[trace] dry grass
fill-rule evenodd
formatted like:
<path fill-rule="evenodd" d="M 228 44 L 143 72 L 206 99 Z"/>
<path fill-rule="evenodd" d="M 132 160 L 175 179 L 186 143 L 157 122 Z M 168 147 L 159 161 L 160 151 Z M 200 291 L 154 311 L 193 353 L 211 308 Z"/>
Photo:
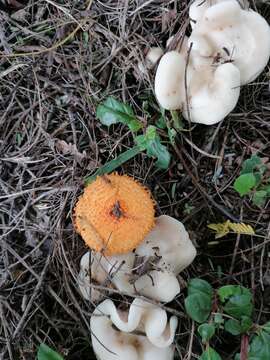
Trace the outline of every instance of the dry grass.
<path fill-rule="evenodd" d="M 83 242 L 74 232 L 71 217 L 74 204 L 82 189 L 82 178 L 93 172 L 102 164 L 132 145 L 132 137 L 124 126 L 116 126 L 109 130 L 100 125 L 95 117 L 96 105 L 110 93 L 130 103 L 140 117 L 144 117 L 143 100 L 150 102 L 150 112 L 153 116 L 153 70 L 143 76 L 138 70 L 138 61 L 142 61 L 149 46 L 160 45 L 164 47 L 167 39 L 174 33 L 179 40 L 187 25 L 188 1 L 96 0 L 92 4 L 79 1 L 30 0 L 26 7 L 9 15 L 0 10 L 0 217 L 0 359 L 34 359 L 38 344 L 42 341 L 66 355 L 66 360 L 91 358 L 89 323 L 93 305 L 83 301 L 76 285 L 80 257 L 86 250 Z M 263 322 L 269 317 L 270 271 L 269 266 L 270 218 L 269 203 L 262 209 L 255 207 L 245 197 L 242 201 L 231 187 L 243 160 L 256 150 L 261 157 L 270 157 L 270 112 L 269 73 L 268 68 L 256 82 L 244 88 L 237 108 L 224 122 L 212 127 L 196 126 L 193 131 L 179 134 L 176 149 L 170 149 L 174 158 L 168 172 L 156 171 L 152 161 L 141 154 L 118 171 L 130 174 L 144 183 L 149 187 L 158 203 L 157 214 L 164 213 L 182 219 L 196 244 L 199 254 L 192 266 L 181 274 L 184 280 L 197 276 L 204 277 L 215 286 L 230 283 L 242 284 L 251 288 L 255 295 L 256 309 L 255 320 Z M 214 239 L 206 225 L 210 222 L 225 221 L 225 212 L 252 225 L 261 237 L 229 235 L 215 244 L 208 244 Z M 196 359 L 200 351 L 199 341 L 190 321 L 184 317 L 181 321 L 177 338 L 177 359 Z M 217 340 L 215 345 L 225 359 L 230 359 L 240 345 L 230 337 Z M 172 312 L 183 312 L 184 291 L 170 306 Z M 258 2 L 252 4 L 270 20 L 270 5 Z M 109 293 L 117 300 L 131 301 L 124 296 Z"/>

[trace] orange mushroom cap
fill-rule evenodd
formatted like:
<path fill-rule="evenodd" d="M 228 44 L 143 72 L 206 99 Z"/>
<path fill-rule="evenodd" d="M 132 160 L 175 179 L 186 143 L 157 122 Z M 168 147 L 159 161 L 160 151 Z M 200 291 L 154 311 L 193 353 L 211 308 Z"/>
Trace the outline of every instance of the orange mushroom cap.
<path fill-rule="evenodd" d="M 90 248 L 108 255 L 121 254 L 126 253 L 137 247 L 151 230 L 155 224 L 154 213 L 155 215 L 154 203 L 148 190 L 129 176 L 121 176 L 117 174 L 111 174 L 98 177 L 94 182 L 88 185 L 76 205 L 74 217 L 75 229 L 81 235 L 85 242 Z"/>

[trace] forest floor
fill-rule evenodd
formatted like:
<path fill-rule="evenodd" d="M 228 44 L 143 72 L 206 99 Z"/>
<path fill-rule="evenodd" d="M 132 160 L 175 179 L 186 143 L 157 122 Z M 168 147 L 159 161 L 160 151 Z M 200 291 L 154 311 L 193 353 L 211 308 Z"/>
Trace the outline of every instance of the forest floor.
<path fill-rule="evenodd" d="M 157 104 L 153 90 L 154 68 L 141 73 L 139 65 L 152 45 L 165 48 L 168 37 L 176 34 L 176 43 L 189 30 L 188 9 L 189 1 L 166 0 L 114 0 L 86 2 L 79 0 L 71 1 L 31 0 L 23 6 L 14 1 L 0 12 L 0 264 L 0 359 L 35 359 L 38 346 L 43 342 L 60 352 L 69 360 L 95 358 L 92 352 L 89 329 L 89 320 L 94 306 L 81 298 L 76 281 L 81 257 L 87 250 L 82 239 L 75 233 L 72 222 L 73 207 L 83 190 L 83 178 L 94 173 L 100 166 L 133 146 L 133 136 L 124 125 L 102 126 L 96 117 L 97 105 L 111 95 L 131 105 L 137 115 L 144 123 L 155 124 Z M 228 284 L 241 284 L 252 290 L 255 303 L 254 322 L 263 323 L 270 317 L 270 269 L 269 265 L 270 219 L 269 201 L 260 207 L 253 204 L 249 196 L 240 197 L 232 185 L 239 175 L 243 161 L 255 153 L 267 164 L 270 157 L 270 76 L 268 66 L 258 79 L 242 89 L 238 105 L 225 120 L 214 126 L 184 124 L 188 131 L 179 131 L 174 149 L 165 134 L 161 134 L 172 156 L 169 170 L 158 170 L 154 165 L 155 161 L 143 152 L 116 170 L 134 177 L 150 189 L 157 204 L 156 215 L 166 214 L 183 221 L 199 253 L 192 265 L 181 273 L 183 284 L 195 277 L 206 279 L 214 288 Z M 177 333 L 176 359 L 196 359 L 201 353 L 201 345 L 191 320 L 183 315 Z M 217 240 L 207 224 L 227 221 L 229 217 L 253 226 L 256 236 L 229 234 Z M 232 359 L 240 346 L 239 338 L 228 335 L 220 335 L 213 340 L 213 345 L 225 359 Z M 258 0 L 250 5 L 270 21 L 270 5 Z M 183 285 L 182 293 L 169 306 L 183 313 L 186 290 Z M 124 297 L 119 294 L 114 296 L 115 301 L 121 301 Z"/>

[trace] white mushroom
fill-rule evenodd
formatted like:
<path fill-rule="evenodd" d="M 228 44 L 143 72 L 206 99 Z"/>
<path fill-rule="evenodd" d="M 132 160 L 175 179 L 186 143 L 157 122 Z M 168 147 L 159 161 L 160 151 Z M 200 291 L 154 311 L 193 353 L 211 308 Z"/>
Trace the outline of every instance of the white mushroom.
<path fill-rule="evenodd" d="M 99 360 L 110 360 L 116 358 L 120 360 L 172 360 L 174 351 L 172 344 L 178 322 L 176 317 L 172 316 L 168 323 L 166 312 L 155 305 L 153 305 L 139 299 L 135 299 L 132 303 L 128 312 L 118 311 L 111 300 L 106 300 L 97 306 L 93 314 L 90 323 L 93 349 Z M 136 335 L 130 333 L 136 331 Z"/>
<path fill-rule="evenodd" d="M 196 0 L 191 3 L 189 10 L 190 23 L 192 28 L 195 28 L 201 18 L 205 12 L 209 7 L 221 2 L 229 1 L 231 0 Z"/>
<path fill-rule="evenodd" d="M 251 10 L 243 10 L 236 0 L 219 1 L 214 5 L 207 8 L 209 2 L 203 4 L 203 11 L 196 24 L 189 40 L 193 45 L 201 56 L 208 56 L 212 63 L 218 62 L 220 63 L 231 62 L 240 70 L 241 78 L 241 85 L 246 84 L 254 80 L 263 70 L 267 64 L 270 54 L 270 27 L 264 18 L 256 12 Z M 208 43 L 207 54 L 205 53 L 206 43 Z"/>
<path fill-rule="evenodd" d="M 114 284 L 119 291 L 123 291 L 132 294 L 134 293 L 134 286 L 131 285 L 129 281 L 134 262 L 135 257 L 134 253 L 131 253 L 123 255 L 119 255 L 108 257 L 99 253 L 91 252 L 91 275 L 92 283 L 95 283 L 106 286 Z M 80 266 L 80 272 L 78 278 L 78 282 L 79 288 L 84 298 L 95 302 L 99 300 L 102 295 L 100 291 L 92 287 L 90 283 L 90 273 L 89 268 L 90 252 L 86 252 L 81 259 Z"/>
<path fill-rule="evenodd" d="M 187 231 L 181 222 L 167 215 L 162 215 L 156 219 L 156 225 L 152 231 L 148 235 L 140 246 L 136 249 L 136 253 L 141 256 L 159 256 L 160 258 L 156 265 L 160 269 L 169 271 L 175 274 L 179 273 L 192 263 L 196 255 L 196 250 L 190 239 Z"/>
<path fill-rule="evenodd" d="M 163 302 L 171 302 L 180 291 L 179 283 L 177 279 L 177 275 L 192 262 L 196 255 L 196 250 L 189 237 L 182 223 L 168 216 L 163 215 L 157 218 L 156 225 L 143 242 L 134 252 L 123 255 L 108 257 L 93 253 L 91 272 L 92 278 L 96 281 L 101 284 L 113 284 L 118 290 L 131 295 L 139 294 Z M 79 276 L 79 285 L 82 294 L 86 299 L 94 301 L 99 299 L 97 291 L 93 292 L 93 288 L 90 298 L 89 269 L 89 252 L 83 256 L 81 263 L 81 270 Z"/>
<path fill-rule="evenodd" d="M 160 61 L 156 72 L 155 81 L 155 94 L 160 105 L 164 108 L 170 110 L 175 110 L 181 108 L 182 104 L 184 100 L 185 93 L 184 88 L 184 71 L 186 62 L 185 55 L 176 51 L 170 51 L 163 56 Z"/>
<path fill-rule="evenodd" d="M 210 125 L 220 122 L 222 120 L 233 110 L 237 103 L 240 93 L 240 73 L 237 67 L 230 63 L 220 65 L 216 68 L 212 68 L 201 64 L 200 71 L 193 71 L 191 81 L 190 79 L 188 90 L 188 103 L 183 108 L 183 115 L 186 119 L 196 123 L 200 123 Z"/>

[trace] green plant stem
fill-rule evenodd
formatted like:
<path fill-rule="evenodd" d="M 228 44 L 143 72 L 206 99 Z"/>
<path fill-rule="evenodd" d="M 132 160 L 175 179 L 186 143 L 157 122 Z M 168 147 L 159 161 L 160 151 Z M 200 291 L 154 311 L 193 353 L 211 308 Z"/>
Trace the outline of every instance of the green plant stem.
<path fill-rule="evenodd" d="M 171 110 L 170 112 L 171 114 L 174 126 L 175 129 L 178 130 L 182 130 L 183 128 L 183 124 L 179 116 L 179 113 L 175 110 Z"/>
<path fill-rule="evenodd" d="M 126 151 L 118 156 L 117 158 L 110 161 L 105 164 L 98 169 L 94 174 L 90 176 L 85 178 L 84 183 L 85 181 L 85 185 L 87 185 L 96 179 L 97 176 L 100 176 L 105 174 L 110 173 L 123 164 L 143 151 L 141 149 L 139 146 L 134 146 L 134 147 Z"/>

